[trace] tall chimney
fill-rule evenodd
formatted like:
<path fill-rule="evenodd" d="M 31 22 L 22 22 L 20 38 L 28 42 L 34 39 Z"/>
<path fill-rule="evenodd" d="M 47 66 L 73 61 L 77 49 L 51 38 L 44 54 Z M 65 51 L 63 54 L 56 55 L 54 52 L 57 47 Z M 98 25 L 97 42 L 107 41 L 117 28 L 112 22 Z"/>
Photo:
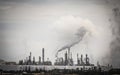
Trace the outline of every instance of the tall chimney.
<path fill-rule="evenodd" d="M 80 65 L 79 54 L 77 52 L 77 65 Z"/>
<path fill-rule="evenodd" d="M 30 52 L 29 60 L 31 64 L 32 53 Z"/>
<path fill-rule="evenodd" d="M 68 63 L 68 57 L 67 59 L 68 54 L 67 56 L 67 52 L 66 50 L 65 57 L 65 65 L 69 64 Z"/>
<path fill-rule="evenodd" d="M 83 59 L 83 55 L 81 53 L 81 64 L 83 65 L 84 64 Z"/>
<path fill-rule="evenodd" d="M 39 66 L 41 63 L 41 57 L 39 55 Z"/>
<path fill-rule="evenodd" d="M 35 57 L 33 55 L 33 64 L 35 64 Z"/>
<path fill-rule="evenodd" d="M 44 48 L 42 48 L 42 56 L 43 66 L 44 64 Z"/>
<path fill-rule="evenodd" d="M 78 52 L 77 54 L 77 64 L 79 64 L 79 59 L 78 61 L 79 57 Z"/>
<path fill-rule="evenodd" d="M 70 46 L 68 49 L 68 65 L 70 65 Z"/>

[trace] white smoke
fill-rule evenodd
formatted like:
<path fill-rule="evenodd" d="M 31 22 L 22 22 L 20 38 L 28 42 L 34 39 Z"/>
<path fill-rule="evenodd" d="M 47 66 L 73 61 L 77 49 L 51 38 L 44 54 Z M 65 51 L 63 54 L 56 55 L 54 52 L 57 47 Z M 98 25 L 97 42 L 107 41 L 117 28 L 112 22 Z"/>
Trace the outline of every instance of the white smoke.
<path fill-rule="evenodd" d="M 76 34 L 76 39 L 70 43 L 64 46 L 60 49 L 57 51 L 59 52 L 68 48 L 70 48 L 79 43 L 82 39 L 86 33 L 87 31 L 84 27 L 80 27 L 80 28 Z"/>
<path fill-rule="evenodd" d="M 92 56 L 92 59 L 90 58 L 93 63 L 97 63 L 95 62 L 99 61 L 103 62 L 102 59 L 103 58 L 109 53 L 109 47 L 110 49 L 109 45 L 111 41 L 111 31 L 108 26 L 106 26 L 104 27 L 93 24 L 95 22 L 92 22 L 88 19 L 83 19 L 79 17 L 68 15 L 69 16 L 64 16 L 60 18 L 60 19 L 55 22 L 56 31 L 58 34 L 59 41 L 63 43 L 61 44 L 59 49 L 57 50 L 58 52 L 66 49 L 71 47 L 74 48 L 74 46 L 77 47 L 77 51 L 81 53 L 87 53 Z M 83 47 L 80 47 L 84 45 L 84 48 L 88 50 L 84 51 L 86 50 L 83 51 L 81 50 Z M 79 35 L 75 35 L 79 33 L 80 33 Z M 86 41 L 88 42 L 83 42 Z M 78 45 L 79 47 L 76 46 Z"/>

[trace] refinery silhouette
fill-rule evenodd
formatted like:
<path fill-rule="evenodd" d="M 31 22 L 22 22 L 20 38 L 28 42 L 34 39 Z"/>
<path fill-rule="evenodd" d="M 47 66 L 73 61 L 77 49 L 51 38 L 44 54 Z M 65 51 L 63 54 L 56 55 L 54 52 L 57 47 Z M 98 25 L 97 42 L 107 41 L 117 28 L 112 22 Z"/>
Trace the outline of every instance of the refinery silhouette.
<path fill-rule="evenodd" d="M 87 54 L 86 54 L 84 59 L 82 53 L 80 58 L 78 53 L 77 56 L 77 64 L 74 64 L 72 56 L 72 53 L 70 52 L 70 48 L 67 49 L 69 50 L 65 52 L 64 57 L 60 57 L 56 56 L 56 60 L 55 60 L 54 64 L 52 64 L 52 63 L 49 59 L 48 57 L 46 61 L 45 60 L 44 56 L 45 58 L 45 50 L 46 49 L 42 48 L 42 56 L 43 57 L 39 56 L 39 61 L 35 61 L 35 57 L 33 56 L 32 58 L 32 54 L 31 51 L 28 57 L 25 57 L 27 58 L 23 60 L 19 60 L 19 65 L 52 65 L 68 66 L 66 65 L 71 66 L 75 65 L 78 66 L 94 66 L 94 64 L 91 64 L 89 60 L 90 60 Z"/>
<path fill-rule="evenodd" d="M 0 71 L 1 75 L 10 75 L 8 74 L 12 75 L 14 74 L 21 75 L 66 75 L 66 74 L 70 75 L 74 74 L 79 75 L 109 75 L 120 74 L 120 70 L 118 67 L 117 69 L 112 67 L 113 66 L 109 64 L 104 66 L 105 65 L 100 65 L 99 62 L 95 61 L 97 62 L 97 65 L 92 64 L 90 61 L 89 55 L 88 54 L 82 55 L 84 54 L 79 55 L 79 54 L 76 55 L 77 59 L 77 63 L 76 65 L 72 56 L 71 48 L 81 42 L 83 38 L 86 34 L 88 32 L 84 27 L 80 27 L 76 34 L 76 40 L 74 40 L 70 43 L 66 45 L 65 45 L 58 50 L 55 55 L 56 58 L 54 63 L 51 62 L 51 59 L 50 61 L 48 57 L 46 61 L 45 58 L 45 50 L 46 49 L 42 48 L 42 56 L 39 56 L 39 60 L 37 62 L 35 56 L 32 55 L 32 52 L 30 52 L 29 56 L 26 57 L 26 58 L 19 60 L 19 63 L 13 62 L 7 62 L 3 60 L 0 61 Z M 58 53 L 62 51 L 65 50 L 67 51 L 65 52 L 63 57 L 58 57 Z"/>
<path fill-rule="evenodd" d="M 70 75 L 112 75 L 116 74 L 119 75 L 120 73 L 120 69 L 118 68 L 113 68 L 112 65 L 109 64 L 105 66 L 99 64 L 99 63 L 98 61 L 96 67 L 94 64 L 90 63 L 90 59 L 88 55 L 89 54 L 83 55 L 81 54 L 79 58 L 79 54 L 76 55 L 77 59 L 77 64 L 74 64 L 73 58 L 72 57 L 72 53 L 70 52 L 70 48 L 68 48 L 64 55 L 64 57 L 58 57 L 58 55 L 56 55 L 56 59 L 54 63 L 52 63 L 49 59 L 48 57 L 46 61 L 45 58 L 45 50 L 46 49 L 42 48 L 42 56 L 39 56 L 39 60 L 37 61 L 36 61 L 34 56 L 33 56 L 31 52 L 30 51 L 29 57 L 28 55 L 25 59 L 19 60 L 19 63 L 13 62 L 6 62 L 2 60 L 0 62 L 0 75 L 67 75 L 65 74 Z"/>

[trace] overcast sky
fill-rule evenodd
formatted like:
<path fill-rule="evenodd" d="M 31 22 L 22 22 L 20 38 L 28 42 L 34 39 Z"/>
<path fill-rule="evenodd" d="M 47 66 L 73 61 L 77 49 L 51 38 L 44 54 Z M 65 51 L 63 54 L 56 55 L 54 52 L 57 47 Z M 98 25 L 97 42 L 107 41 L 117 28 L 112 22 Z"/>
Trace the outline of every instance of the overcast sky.
<path fill-rule="evenodd" d="M 101 64 L 105 63 L 105 64 L 109 63 L 108 60 L 104 61 L 103 61 L 105 57 L 110 55 L 110 44 L 114 37 L 112 33 L 111 24 L 112 23 L 108 20 L 113 17 L 112 14 L 113 14 L 112 9 L 115 6 L 109 3 L 111 2 L 104 0 L 0 0 L 0 59 L 3 59 L 7 61 L 14 61 L 18 62 L 21 59 L 25 59 L 29 54 L 29 52 L 32 52 L 32 55 L 36 57 L 36 60 L 38 60 L 38 56 L 42 56 L 41 54 L 42 48 L 45 48 L 45 61 L 48 57 L 52 62 L 55 60 L 55 55 L 57 51 L 58 50 L 65 45 L 68 44 L 75 39 L 75 35 L 77 31 L 81 26 L 87 29 L 88 33 L 88 34 L 85 35 L 80 43 L 76 45 L 71 48 L 71 51 L 73 54 L 74 61 L 76 62 L 77 53 L 85 55 L 87 53 L 90 58 L 90 62 L 95 64 L 98 60 Z M 63 56 L 64 58 L 64 53 L 66 50 L 60 52 L 58 56 Z"/>

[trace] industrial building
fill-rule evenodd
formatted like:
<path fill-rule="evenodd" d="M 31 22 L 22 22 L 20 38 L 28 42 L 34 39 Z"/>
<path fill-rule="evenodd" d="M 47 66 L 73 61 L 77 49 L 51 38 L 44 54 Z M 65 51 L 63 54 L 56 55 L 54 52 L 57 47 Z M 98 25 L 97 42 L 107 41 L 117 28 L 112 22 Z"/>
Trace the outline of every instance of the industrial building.
<path fill-rule="evenodd" d="M 63 57 L 59 57 L 58 59 L 58 56 L 54 64 L 55 65 L 62 65 L 67 66 L 65 65 L 74 66 L 72 65 L 81 66 L 94 66 L 94 64 L 92 64 L 91 65 L 90 60 L 87 54 L 86 54 L 84 59 L 82 53 L 80 58 L 79 59 L 79 54 L 77 54 L 77 64 L 74 64 L 72 56 L 72 53 L 70 52 L 70 48 L 68 48 L 68 53 L 67 50 L 65 54 L 64 55 L 64 59 Z"/>
<path fill-rule="evenodd" d="M 94 64 L 92 64 L 91 65 L 90 60 L 87 54 L 86 54 L 84 58 L 82 54 L 81 54 L 80 58 L 78 53 L 76 56 L 77 56 L 77 64 L 74 64 L 73 58 L 72 57 L 72 53 L 70 52 L 70 48 L 67 49 L 69 50 L 65 52 L 64 57 L 57 57 L 54 63 L 54 65 L 59 66 L 74 66 L 72 65 L 76 66 L 74 65 L 79 66 L 94 66 Z M 45 50 L 46 49 L 42 48 L 42 56 L 43 57 L 39 56 L 39 60 L 37 61 L 36 62 L 34 55 L 33 57 L 31 51 L 28 57 L 26 57 L 26 59 L 22 60 L 19 61 L 19 65 L 52 65 L 52 63 L 49 59 L 48 57 L 46 61 L 45 58 Z"/>
<path fill-rule="evenodd" d="M 15 64 L 14 62 L 9 62 L 4 65 L 0 65 L 0 69 L 4 71 L 11 71 L 11 70 L 16 72 L 19 71 L 33 72 L 48 71 L 52 71 L 56 72 L 57 70 L 60 71 L 67 71 L 65 70 L 72 71 L 83 71 L 85 72 L 91 70 L 89 71 L 94 70 L 92 71 L 96 70 L 94 69 L 99 70 L 99 68 L 101 68 L 100 70 L 104 71 L 108 71 L 113 68 L 111 67 L 113 66 L 101 66 L 98 61 L 97 66 L 94 66 L 96 65 L 90 63 L 90 59 L 88 55 L 86 54 L 87 55 L 82 55 L 82 54 L 79 56 L 78 52 L 76 56 L 77 58 L 77 62 L 75 65 L 74 60 L 72 56 L 72 52 L 70 52 L 70 48 L 66 49 L 69 50 L 65 52 L 63 56 L 64 57 L 57 57 L 53 65 L 52 63 L 49 59 L 48 57 L 46 61 L 45 58 L 45 50 L 43 47 L 41 51 L 42 51 L 41 57 L 40 55 L 38 58 L 39 59 L 37 62 L 35 56 L 32 55 L 32 52 L 30 52 L 29 56 L 28 56 L 24 59 L 19 61 L 19 64 Z M 3 60 L 1 60 L 1 63 L 3 63 Z"/>
<path fill-rule="evenodd" d="M 41 60 L 41 56 L 39 56 L 39 61 L 37 61 L 35 60 L 35 56 L 32 57 L 32 53 L 30 51 L 30 55 L 27 57 L 25 58 L 27 59 L 21 60 L 19 61 L 19 65 L 52 65 L 52 64 L 51 60 L 50 62 L 48 57 L 47 61 L 45 61 L 45 55 L 44 51 L 45 51 L 43 47 L 42 49 L 42 62 Z M 33 59 L 32 60 L 32 58 L 33 58 Z"/>
<path fill-rule="evenodd" d="M 63 57 L 57 58 L 54 64 L 55 65 L 64 65 L 64 66 L 68 65 L 72 66 L 74 64 L 73 61 L 72 56 L 72 52 L 71 54 L 71 58 L 68 58 L 68 55 L 67 50 L 65 54 L 64 55 L 64 59 Z"/>

